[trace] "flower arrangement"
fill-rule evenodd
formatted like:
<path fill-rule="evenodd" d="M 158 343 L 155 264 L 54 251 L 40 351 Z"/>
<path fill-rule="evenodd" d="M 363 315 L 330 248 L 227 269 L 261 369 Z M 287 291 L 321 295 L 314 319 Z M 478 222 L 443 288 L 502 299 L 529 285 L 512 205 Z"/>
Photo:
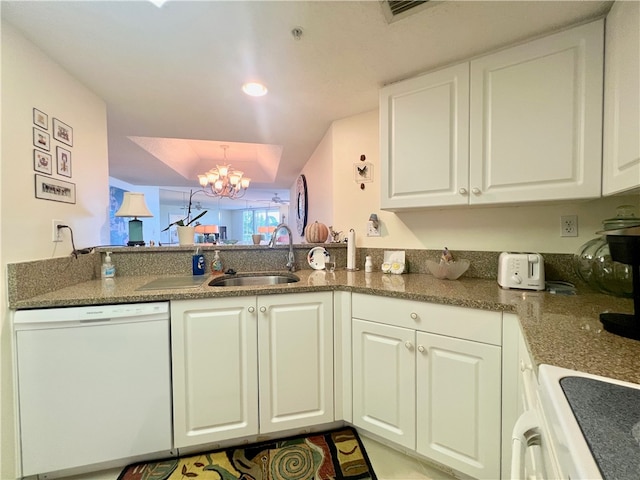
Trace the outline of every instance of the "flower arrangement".
<path fill-rule="evenodd" d="M 177 221 L 170 224 L 164 229 L 161 231 L 163 232 L 167 230 L 174 225 L 179 226 L 188 226 L 195 222 L 200 218 L 207 213 L 207 209 L 203 211 L 193 218 L 191 219 L 192 198 L 194 193 L 191 189 L 190 193 L 189 202 L 187 211 L 187 215 L 182 219 Z M 198 191 L 194 192 L 198 194 Z"/>

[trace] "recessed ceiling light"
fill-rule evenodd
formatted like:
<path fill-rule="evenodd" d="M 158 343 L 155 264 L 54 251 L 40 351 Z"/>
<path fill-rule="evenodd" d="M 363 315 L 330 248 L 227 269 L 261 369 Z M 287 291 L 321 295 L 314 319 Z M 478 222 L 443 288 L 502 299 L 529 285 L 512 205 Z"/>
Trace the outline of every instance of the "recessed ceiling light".
<path fill-rule="evenodd" d="M 242 89 L 247 95 L 254 96 L 264 96 L 268 92 L 267 88 L 263 85 L 259 83 L 254 82 L 245 83 L 242 87 Z"/>

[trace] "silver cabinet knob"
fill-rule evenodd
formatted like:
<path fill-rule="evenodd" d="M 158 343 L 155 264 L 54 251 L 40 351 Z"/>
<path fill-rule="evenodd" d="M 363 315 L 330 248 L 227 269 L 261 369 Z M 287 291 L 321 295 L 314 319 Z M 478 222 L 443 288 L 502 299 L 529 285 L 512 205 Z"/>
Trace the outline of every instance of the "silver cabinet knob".
<path fill-rule="evenodd" d="M 459 189 L 459 194 L 462 195 L 466 195 L 468 192 L 466 188 L 463 187 Z"/>
<path fill-rule="evenodd" d="M 406 341 L 405 343 L 405 347 L 410 350 L 414 347 L 413 346 L 411 342 L 410 341 Z"/>
<path fill-rule="evenodd" d="M 480 188 L 476 187 L 475 186 L 472 190 L 472 192 L 474 195 L 478 195 L 482 193 L 481 192 Z"/>
<path fill-rule="evenodd" d="M 414 320 L 417 320 L 418 318 L 418 314 L 414 312 L 413 311 L 410 315 L 410 318 Z"/>
<path fill-rule="evenodd" d="M 253 313 L 255 312 L 255 308 L 253 307 L 249 307 L 248 310 L 249 313 Z"/>
<path fill-rule="evenodd" d="M 423 345 L 419 345 L 417 349 L 418 349 L 419 352 L 423 353 L 427 350 L 426 349 Z"/>
<path fill-rule="evenodd" d="M 264 306 L 262 306 L 261 308 L 260 306 L 260 311 L 261 313 L 265 313 L 267 310 L 268 309 Z"/>

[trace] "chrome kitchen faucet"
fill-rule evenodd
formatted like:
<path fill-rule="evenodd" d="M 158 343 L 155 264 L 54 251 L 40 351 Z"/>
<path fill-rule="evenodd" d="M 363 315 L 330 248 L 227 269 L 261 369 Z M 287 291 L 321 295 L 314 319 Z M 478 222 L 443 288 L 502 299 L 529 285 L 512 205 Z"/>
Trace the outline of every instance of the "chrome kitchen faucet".
<path fill-rule="evenodd" d="M 283 228 L 287 231 L 289 239 L 289 246 L 288 261 L 286 265 L 288 271 L 292 272 L 296 271 L 295 257 L 293 249 L 293 243 L 292 233 L 289 227 L 286 224 L 282 223 L 277 226 L 273 232 L 272 236 L 269 243 L 269 247 L 272 248 L 275 246 L 277 237 L 278 231 Z"/>

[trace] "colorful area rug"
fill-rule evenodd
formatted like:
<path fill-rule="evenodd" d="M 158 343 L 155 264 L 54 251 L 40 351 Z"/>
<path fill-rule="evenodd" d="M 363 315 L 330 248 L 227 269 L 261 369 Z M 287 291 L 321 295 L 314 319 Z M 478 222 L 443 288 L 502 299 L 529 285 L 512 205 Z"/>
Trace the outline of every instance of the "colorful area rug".
<path fill-rule="evenodd" d="M 117 480 L 182 480 L 192 478 L 201 480 L 377 480 L 361 441 L 353 428 L 347 427 L 327 432 L 263 442 L 246 446 L 214 451 L 190 456 L 135 464 L 127 466 Z"/>

